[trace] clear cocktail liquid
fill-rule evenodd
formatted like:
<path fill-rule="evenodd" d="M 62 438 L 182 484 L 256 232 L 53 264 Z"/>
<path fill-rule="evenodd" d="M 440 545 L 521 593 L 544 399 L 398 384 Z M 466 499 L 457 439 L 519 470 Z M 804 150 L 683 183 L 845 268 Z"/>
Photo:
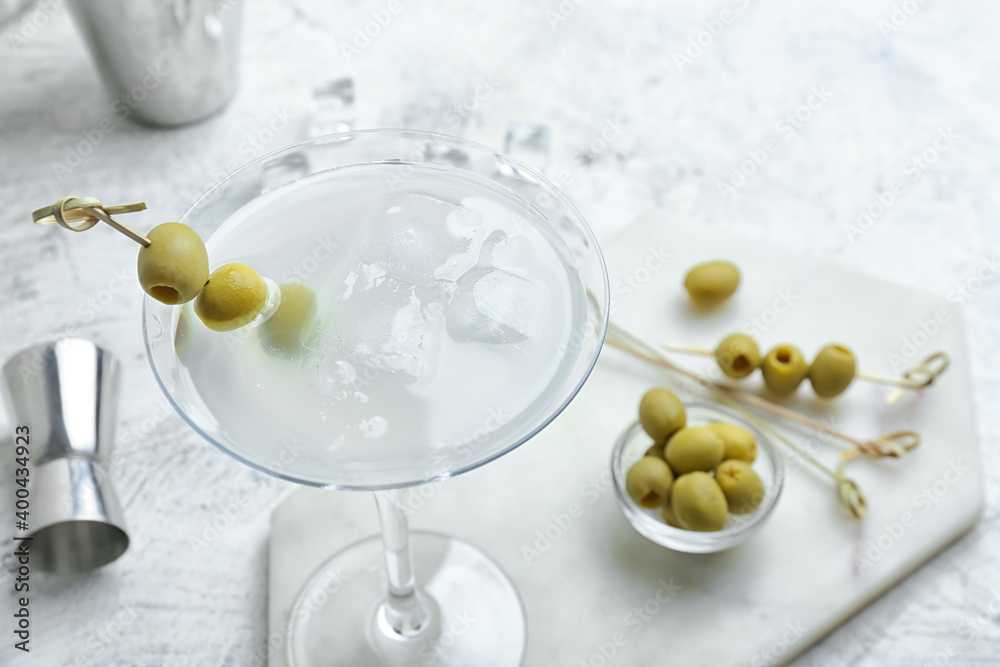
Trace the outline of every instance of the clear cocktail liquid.
<path fill-rule="evenodd" d="M 540 425 L 554 407 L 548 398 L 565 379 L 579 352 L 573 341 L 586 327 L 587 301 L 582 280 L 572 269 L 558 232 L 534 207 L 485 178 L 436 165 L 378 164 L 346 167 L 317 174 L 254 199 L 226 220 L 207 242 L 212 269 L 228 262 L 244 262 L 275 282 L 300 282 L 315 290 L 319 312 L 301 354 L 292 360 L 269 354 L 252 326 L 222 335 L 206 329 L 186 304 L 182 313 L 176 349 L 198 393 L 238 454 L 266 468 L 322 484 L 377 485 L 430 479 L 490 457 Z"/>

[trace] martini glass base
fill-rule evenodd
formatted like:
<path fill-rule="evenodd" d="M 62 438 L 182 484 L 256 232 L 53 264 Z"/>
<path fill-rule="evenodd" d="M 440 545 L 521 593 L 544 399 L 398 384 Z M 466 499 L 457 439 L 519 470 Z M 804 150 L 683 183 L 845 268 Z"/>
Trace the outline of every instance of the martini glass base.
<path fill-rule="evenodd" d="M 521 664 L 526 644 L 525 614 L 519 594 L 505 572 L 487 555 L 463 541 L 433 533 L 413 531 L 410 535 L 413 564 L 419 590 L 432 614 L 425 631 L 415 638 L 393 637 L 382 618 L 382 606 L 387 594 L 383 546 L 379 535 L 350 545 L 329 559 L 311 576 L 301 590 L 292 611 L 289 628 L 289 662 L 292 667 L 332 667 L 342 665 L 388 665 L 394 667 L 425 667 L 440 666 L 515 667 Z"/>

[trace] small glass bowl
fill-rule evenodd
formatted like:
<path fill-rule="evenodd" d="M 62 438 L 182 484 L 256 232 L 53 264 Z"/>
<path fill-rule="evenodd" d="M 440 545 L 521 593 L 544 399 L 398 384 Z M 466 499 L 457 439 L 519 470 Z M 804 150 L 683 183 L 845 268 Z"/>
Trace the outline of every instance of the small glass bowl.
<path fill-rule="evenodd" d="M 689 553 L 713 553 L 738 546 L 755 534 L 769 518 L 780 496 L 784 481 L 784 466 L 782 458 L 772 442 L 748 419 L 734 410 L 710 403 L 686 403 L 687 426 L 698 426 L 720 421 L 734 424 L 747 430 L 754 435 L 757 443 L 757 457 L 752 465 L 764 484 L 765 496 L 762 505 L 750 515 L 729 515 L 725 526 L 721 531 L 711 532 L 688 531 L 670 526 L 662 520 L 659 509 L 647 509 L 635 504 L 627 493 L 625 480 L 629 468 L 644 455 L 653 442 L 636 421 L 619 436 L 612 453 L 611 468 L 620 507 L 628 520 L 638 532 L 655 543 L 677 551 Z"/>

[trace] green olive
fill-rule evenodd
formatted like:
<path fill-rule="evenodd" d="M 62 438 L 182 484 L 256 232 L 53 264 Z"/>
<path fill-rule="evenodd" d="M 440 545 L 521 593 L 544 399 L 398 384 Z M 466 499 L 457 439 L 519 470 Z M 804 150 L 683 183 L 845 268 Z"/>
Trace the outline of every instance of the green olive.
<path fill-rule="evenodd" d="M 664 443 L 675 432 L 686 425 L 686 412 L 683 404 L 673 392 L 664 388 L 655 388 L 646 392 L 640 401 L 639 410 L 639 420 L 646 433 L 658 444 Z"/>
<path fill-rule="evenodd" d="M 629 469 L 626 478 L 626 490 L 633 501 L 640 506 L 647 508 L 654 508 L 661 507 L 666 501 L 670 494 L 670 489 L 673 482 L 673 473 L 665 461 L 660 458 L 644 456 Z"/>
<path fill-rule="evenodd" d="M 775 347 L 769 351 L 761 366 L 761 370 L 765 384 L 774 393 L 780 395 L 786 395 L 795 391 L 809 372 L 809 367 L 799 349 L 789 344 L 783 344 Z"/>
<path fill-rule="evenodd" d="M 728 507 L 725 495 L 717 482 L 706 472 L 696 471 L 677 477 L 671 495 L 671 508 L 674 516 L 682 528 L 693 531 L 706 532 L 718 531 L 724 528 L 728 514 Z"/>
<path fill-rule="evenodd" d="M 654 444 L 649 447 L 643 455 L 649 457 L 647 456 L 657 457 L 663 459 L 664 455 L 665 443 L 659 444 Z"/>
<path fill-rule="evenodd" d="M 738 426 L 726 423 L 717 422 L 707 425 L 715 434 L 723 440 L 724 446 L 724 452 L 723 459 L 737 459 L 752 463 L 756 458 L 757 450 L 755 438 L 752 433 Z"/>
<path fill-rule="evenodd" d="M 709 471 L 714 469 L 723 459 L 725 448 L 723 440 L 707 426 L 697 426 L 680 429 L 668 440 L 665 451 L 666 461 L 675 473 L 682 474 L 694 471 Z"/>
<path fill-rule="evenodd" d="M 676 528 L 682 528 L 679 522 L 673 512 L 672 503 L 668 498 L 668 502 L 661 508 L 661 515 L 665 523 Z"/>
<path fill-rule="evenodd" d="M 765 488 L 760 478 L 748 462 L 740 460 L 725 460 L 717 467 L 715 473 L 715 479 L 722 491 L 728 504 L 729 512 L 735 514 L 747 514 L 757 509 L 763 501 L 765 494 Z"/>
<path fill-rule="evenodd" d="M 715 306 L 729 298 L 736 290 L 740 282 L 740 272 L 737 266 L 729 261 L 719 260 L 701 264 L 690 269 L 685 278 L 684 285 L 692 302 L 697 306 L 706 307 Z"/>
<path fill-rule="evenodd" d="M 733 333 L 724 338 L 715 351 L 715 357 L 720 368 L 726 376 L 739 379 L 746 377 L 759 367 L 761 360 L 758 344 L 749 335 L 738 333 Z"/>
<path fill-rule="evenodd" d="M 280 286 L 281 299 L 279 306 L 272 316 L 261 325 L 259 332 L 263 346 L 271 354 L 292 359 L 300 353 L 305 338 L 316 316 L 317 308 L 316 294 L 308 286 L 297 283 L 288 283 Z"/>
<path fill-rule="evenodd" d="M 168 305 L 182 304 L 194 299 L 200 292 L 209 278 L 207 251 L 202 240 L 196 232 L 185 224 L 169 222 L 154 227 L 147 235 L 152 244 L 139 249 L 137 264 L 138 277 L 143 290 L 153 298 Z"/>
<path fill-rule="evenodd" d="M 822 348 L 815 358 L 810 368 L 808 377 L 815 392 L 818 396 L 825 398 L 832 398 L 846 390 L 853 380 L 856 373 L 856 362 L 854 353 L 844 345 L 832 344 Z"/>
<path fill-rule="evenodd" d="M 175 353 L 178 358 L 183 360 L 186 351 L 190 343 L 191 333 L 191 328 L 187 309 L 181 309 L 179 315 L 174 338 L 174 345 Z"/>
<path fill-rule="evenodd" d="M 261 277 L 249 266 L 239 263 L 230 263 L 216 269 L 212 274 L 194 304 L 195 312 L 206 326 L 213 331 L 222 332 L 231 331 L 250 323 L 259 314 L 266 302 L 268 294 L 267 286 Z"/>

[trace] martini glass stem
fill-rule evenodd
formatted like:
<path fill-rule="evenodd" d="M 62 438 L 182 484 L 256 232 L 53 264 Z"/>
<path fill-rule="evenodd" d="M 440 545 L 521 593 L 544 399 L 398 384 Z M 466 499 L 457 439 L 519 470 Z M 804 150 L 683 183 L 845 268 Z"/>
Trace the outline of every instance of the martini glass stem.
<path fill-rule="evenodd" d="M 407 497 L 407 489 L 393 489 L 375 492 L 381 526 L 388 583 L 388 595 L 383 607 L 385 621 L 393 631 L 403 638 L 410 638 L 420 634 L 428 627 L 431 613 L 417 592 L 410 548 L 410 534 L 406 512 L 404 508 Z"/>

